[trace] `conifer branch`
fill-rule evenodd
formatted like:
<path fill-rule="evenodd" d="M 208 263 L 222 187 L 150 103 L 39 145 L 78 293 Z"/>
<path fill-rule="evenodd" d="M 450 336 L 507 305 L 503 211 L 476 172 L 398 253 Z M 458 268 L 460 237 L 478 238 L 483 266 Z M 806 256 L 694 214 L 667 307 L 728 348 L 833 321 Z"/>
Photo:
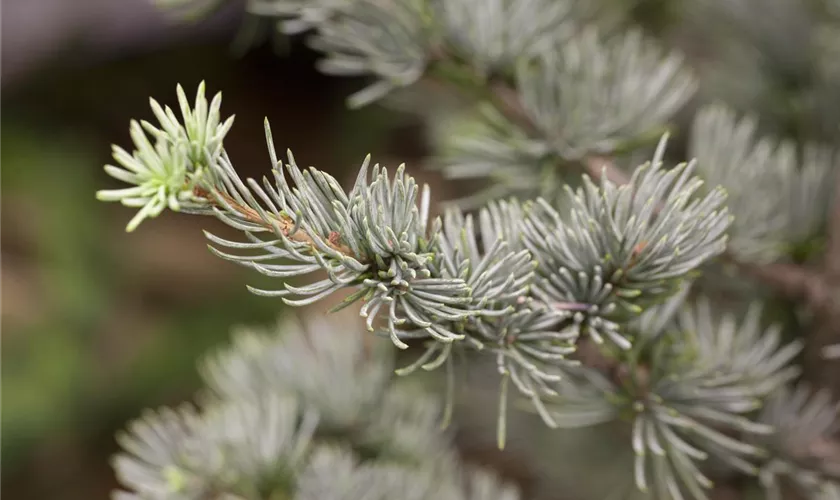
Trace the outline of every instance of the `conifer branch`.
<path fill-rule="evenodd" d="M 827 246 L 825 252 L 825 270 L 826 278 L 836 286 L 840 286 L 840 169 L 837 169 L 834 173 L 833 203 L 829 213 L 829 221 L 827 229 L 828 239 Z"/>
<path fill-rule="evenodd" d="M 834 309 L 838 304 L 838 299 L 835 288 L 830 285 L 824 274 L 797 264 L 781 262 L 758 264 L 741 261 L 730 255 L 724 255 L 725 261 L 735 266 L 746 275 L 757 281 L 770 287 L 788 300 L 801 301 L 805 303 L 815 312 L 824 312 Z"/>
<path fill-rule="evenodd" d="M 659 133 L 698 86 L 678 53 L 663 50 L 635 29 L 608 39 L 593 28 L 573 29 L 572 2 L 547 0 L 352 1 L 252 0 L 254 11 L 284 17 L 279 26 L 289 34 L 312 29 L 311 45 L 326 55 L 318 67 L 329 74 L 373 76 L 376 81 L 349 99 L 350 107 L 363 106 L 425 78 L 457 89 L 484 107 L 478 128 L 460 136 L 463 148 L 447 172 L 453 177 L 502 179 L 493 199 L 474 215 L 453 208 L 429 221 L 430 194 L 399 166 L 393 176 L 366 158 L 351 191 L 317 168 L 300 169 L 290 152 L 279 162 L 266 121 L 272 178 L 240 180 L 221 143 L 232 121 L 219 121 L 219 96 L 208 106 L 201 87 L 192 108 L 178 88 L 184 122 L 152 102 L 160 127 L 133 122 L 134 155 L 115 148 L 115 159 L 124 169 L 106 166 L 107 173 L 133 187 L 99 193 L 100 198 L 141 208 L 127 228 L 168 209 L 216 217 L 241 232 L 246 241 L 230 241 L 208 234 L 215 245 L 232 249 L 237 255 L 210 248 L 216 255 L 280 280 L 281 290 L 250 290 L 295 306 L 311 304 L 345 288 L 355 290 L 336 310 L 357 303 L 369 329 L 407 350 L 409 338 L 423 342 L 419 358 L 396 374 L 446 369 L 448 422 L 454 391 L 453 353 L 466 348 L 494 355 L 500 383 L 497 439 L 504 447 L 508 394 L 514 391 L 551 427 L 584 427 L 623 418 L 631 423 L 635 485 L 660 497 L 704 499 L 713 484 L 706 465 L 711 456 L 726 468 L 776 484 L 779 471 L 797 460 L 785 442 L 769 460 L 762 444 L 775 430 L 804 428 L 812 411 L 781 403 L 774 422 L 757 421 L 754 414 L 763 400 L 799 375 L 800 367 L 792 362 L 803 347 L 801 340 L 787 341 L 780 325 L 765 326 L 759 303 L 742 313 L 721 314 L 708 299 L 685 304 L 694 271 L 716 257 L 787 298 L 804 301 L 815 311 L 840 311 L 831 280 L 840 263 L 832 260 L 840 245 L 840 228 L 829 236 L 828 278 L 806 267 L 779 261 L 792 246 L 807 240 L 821 227 L 827 197 L 822 167 L 834 160 L 826 148 L 809 147 L 800 166 L 790 144 L 753 143 L 754 123 L 713 109 L 700 114 L 694 137 L 704 158 L 665 169 L 663 160 L 667 135 Z M 352 445 L 391 442 L 397 452 L 425 451 L 423 434 L 359 434 L 359 415 L 375 413 L 375 423 L 399 421 L 407 411 L 429 415 L 393 394 L 376 402 L 376 413 L 364 404 L 373 393 L 364 382 L 350 388 L 335 381 L 359 379 L 340 356 L 359 352 L 324 336 L 318 345 L 329 360 L 319 373 L 305 369 L 312 356 L 295 349 L 296 337 L 281 349 L 251 338 L 204 367 L 214 393 L 234 404 L 222 413 L 222 424 L 253 422 L 252 433 L 277 422 L 259 422 L 255 415 L 279 416 L 280 402 L 260 413 L 247 401 L 277 390 L 320 403 L 328 428 L 349 430 Z M 355 465 L 351 454 L 317 448 L 305 467 L 277 441 L 267 466 L 283 465 L 302 478 L 314 478 L 315 491 L 331 491 L 341 482 L 317 479 L 327 474 L 349 480 Z M 618 153 L 635 147 L 654 135 L 661 137 L 652 159 L 628 175 L 612 162 Z M 777 189 L 751 212 L 746 187 L 756 176 Z M 553 190 L 526 203 L 497 199 L 515 191 L 546 187 Z M 191 432 L 220 425 L 213 417 L 184 415 Z M 200 477 L 218 465 L 197 460 L 175 465 Z M 313 425 L 290 426 L 284 434 L 314 442 Z M 204 445 L 225 447 L 246 458 L 250 450 L 240 441 L 214 443 L 204 437 Z M 571 165 L 583 172 L 578 188 L 556 178 Z M 327 278 L 297 286 L 286 279 L 318 272 Z M 827 424 L 835 417 L 822 401 L 814 407 Z M 378 388 L 385 370 L 366 382 Z M 834 226 L 840 225 L 840 200 L 836 205 Z M 409 478 L 398 473 L 390 477 L 397 483 Z M 733 228 L 731 212 L 742 216 Z M 298 411 L 289 405 L 287 422 Z M 831 484 L 821 479 L 807 488 Z"/>
<path fill-rule="evenodd" d="M 585 158 L 585 168 L 589 175 L 596 179 L 604 177 L 619 185 L 623 185 L 629 183 L 629 177 L 623 172 L 614 166 L 610 158 L 595 156 Z"/>
<path fill-rule="evenodd" d="M 122 488 L 113 497 L 124 499 L 234 498 L 238 499 L 291 498 L 305 500 L 377 498 L 439 498 L 463 500 L 519 500 L 519 490 L 490 471 L 461 460 L 448 436 L 439 428 L 440 405 L 426 395 L 395 384 L 388 374 L 393 363 L 392 352 L 380 349 L 366 354 L 362 332 L 318 319 L 305 323 L 287 318 L 265 333 L 248 328 L 236 331 L 232 344 L 208 355 L 198 364 L 204 387 L 198 404 L 145 412 L 116 436 L 122 450 L 111 460 Z"/>
<path fill-rule="evenodd" d="M 819 311 L 840 306 L 835 296 L 836 291 L 826 283 L 826 278 L 819 273 L 811 271 L 800 265 L 789 263 L 752 264 L 738 259 L 728 252 L 722 256 L 725 261 L 737 266 L 740 271 L 775 290 L 781 295 L 793 300 L 805 301 L 813 310 Z M 489 83 L 494 98 L 492 102 L 506 117 L 523 128 L 528 133 L 534 135 L 539 134 L 537 125 L 531 120 L 519 100 L 517 91 L 504 81 L 496 80 Z M 584 158 L 582 162 L 584 170 L 594 179 L 605 178 L 618 185 L 623 185 L 629 182 L 629 177 L 614 165 L 608 157 L 593 155 Z M 840 266 L 840 236 L 833 236 L 825 257 L 827 262 Z M 836 196 L 834 205 L 831 234 L 840 235 L 840 196 Z M 834 270 L 840 272 L 840 267 Z"/>
<path fill-rule="evenodd" d="M 303 230 L 297 229 L 294 220 L 290 217 L 281 213 L 279 216 L 267 213 L 263 216 L 255 210 L 239 203 L 230 196 L 214 188 L 208 190 L 202 187 L 196 187 L 193 192 L 197 198 L 206 200 L 219 209 L 230 208 L 243 218 L 270 231 L 281 231 L 283 235 L 294 241 L 309 244 L 314 250 L 317 244 L 312 237 Z M 336 232 L 331 232 L 329 238 L 324 243 L 333 249 L 348 257 L 357 258 L 352 250 L 345 245 L 339 244 L 340 235 Z"/>

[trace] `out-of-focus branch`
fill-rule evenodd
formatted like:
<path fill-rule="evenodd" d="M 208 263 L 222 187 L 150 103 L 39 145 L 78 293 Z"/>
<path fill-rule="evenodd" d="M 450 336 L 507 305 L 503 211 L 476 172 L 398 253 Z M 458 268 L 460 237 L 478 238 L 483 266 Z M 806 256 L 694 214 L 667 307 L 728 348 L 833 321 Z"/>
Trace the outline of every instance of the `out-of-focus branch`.
<path fill-rule="evenodd" d="M 735 265 L 746 275 L 771 288 L 781 295 L 793 300 L 803 301 L 814 311 L 832 310 L 840 307 L 840 300 L 835 289 L 822 273 L 816 272 L 799 265 L 786 263 L 754 264 L 740 261 L 728 253 L 723 256 L 726 261 Z M 494 82 L 490 85 L 496 107 L 512 121 L 518 124 L 528 133 L 537 135 L 537 127 L 529 118 L 518 100 L 516 91 L 503 82 Z M 614 165 L 610 158 L 599 156 L 592 156 L 584 159 L 583 166 L 586 172 L 594 179 L 599 179 L 603 176 L 614 183 L 621 185 L 629 182 L 629 176 Z M 840 278 L 840 196 L 837 196 L 834 206 L 826 274 Z"/>
<path fill-rule="evenodd" d="M 825 258 L 825 272 L 827 279 L 840 286 L 840 170 L 835 175 L 834 188 L 833 192 L 834 200 L 829 214 L 828 233 L 828 241 Z"/>
<path fill-rule="evenodd" d="M 729 254 L 725 254 L 724 259 L 738 268 L 742 273 L 759 282 L 769 286 L 785 298 L 805 302 L 813 312 L 823 312 L 835 309 L 840 305 L 840 298 L 837 294 L 837 290 L 827 278 L 826 274 L 794 264 L 782 263 L 754 264 L 737 260 Z"/>
<path fill-rule="evenodd" d="M 630 179 L 624 172 L 614 167 L 611 160 L 605 157 L 593 156 L 585 159 L 585 169 L 590 176 L 595 179 L 600 179 L 603 175 L 609 180 L 617 185 L 621 185 L 629 183 Z"/>
<path fill-rule="evenodd" d="M 804 364 L 807 377 L 822 386 L 828 386 L 836 397 L 840 397 L 840 363 L 835 362 L 826 363 L 823 353 L 824 346 L 837 343 L 840 338 L 840 174 L 837 174 L 836 194 L 830 217 L 828 246 L 823 269 L 811 269 L 797 264 L 780 262 L 776 263 L 760 264 L 742 261 L 729 252 L 724 253 L 722 260 L 736 267 L 741 274 L 765 286 L 786 299 L 802 303 L 814 314 L 815 322 L 806 350 Z M 491 86 L 497 109 L 530 134 L 537 135 L 539 130 L 530 120 L 519 102 L 515 90 L 501 83 L 496 83 Z M 629 176 L 615 166 L 610 157 L 592 156 L 583 159 L 583 169 L 594 179 L 606 178 L 616 184 L 622 185 L 629 182 Z M 621 378 L 622 367 L 614 359 L 603 356 L 594 346 L 583 346 L 577 356 L 584 364 L 605 374 L 614 379 Z M 715 498 L 727 498 L 732 491 L 725 490 Z"/>
<path fill-rule="evenodd" d="M 840 364 L 834 363 L 828 368 L 821 354 L 823 345 L 836 342 L 840 328 L 840 175 L 838 175 L 838 188 L 831 216 L 828 252 L 824 269 L 814 269 L 791 263 L 757 264 L 740 260 L 730 252 L 725 252 L 721 259 L 725 263 L 732 265 L 745 277 L 766 287 L 786 299 L 804 304 L 813 314 L 817 323 L 806 350 L 806 372 L 814 372 L 809 378 L 824 384 L 839 379 Z M 469 99 L 488 99 L 498 111 L 532 137 L 540 137 L 542 132 L 523 107 L 516 89 L 506 80 L 495 78 L 485 79 L 441 50 L 437 52 L 431 64 L 427 79 L 431 84 L 450 88 Z M 623 367 L 613 358 L 604 355 L 596 346 L 582 342 L 575 357 L 585 365 L 602 373 L 614 380 L 621 380 Z M 590 156 L 582 159 L 581 168 L 594 180 L 605 178 L 618 185 L 628 184 L 630 176 L 617 167 L 611 158 L 604 156 Z M 836 394 L 840 393 L 840 387 L 832 387 Z M 728 496 L 721 491 L 720 498 Z"/>
<path fill-rule="evenodd" d="M 840 397 L 840 362 L 834 359 L 826 360 L 824 348 L 840 343 L 840 172 L 835 172 L 834 200 L 830 211 L 827 232 L 828 241 L 824 261 L 824 279 L 829 287 L 827 291 L 831 307 L 826 307 L 821 310 L 816 318 L 815 330 L 806 349 L 805 358 L 806 376 L 811 380 L 817 381 L 829 388 L 835 397 Z M 840 459 L 835 458 L 835 464 L 840 463 Z"/>

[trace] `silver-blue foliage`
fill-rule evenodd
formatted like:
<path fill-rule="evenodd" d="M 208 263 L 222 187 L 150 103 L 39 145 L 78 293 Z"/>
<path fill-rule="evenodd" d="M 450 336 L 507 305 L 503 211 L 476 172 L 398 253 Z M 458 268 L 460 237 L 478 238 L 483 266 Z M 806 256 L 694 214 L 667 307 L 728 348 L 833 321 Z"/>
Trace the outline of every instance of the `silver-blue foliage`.
<path fill-rule="evenodd" d="M 730 217 L 724 205 L 725 193 L 719 188 L 704 194 L 697 193 L 703 182 L 693 175 L 694 163 L 683 164 L 665 171 L 662 160 L 666 140 L 664 136 L 651 162 L 636 169 L 629 184 L 618 186 L 603 176 L 599 186 L 587 178 L 581 188 L 568 194 L 572 201 L 571 213 L 564 217 L 545 201 L 540 199 L 533 203 L 523 225 L 526 245 L 539 263 L 538 276 L 533 287 L 533 295 L 550 304 L 569 304 L 570 328 L 587 333 L 598 344 L 606 339 L 628 350 L 632 343 L 620 330 L 621 324 L 642 312 L 644 308 L 674 294 L 683 280 L 703 263 L 724 252 Z"/>
<path fill-rule="evenodd" d="M 495 354 L 500 377 L 499 442 L 504 442 L 508 387 L 530 400 L 548 425 L 557 425 L 543 401 L 558 394 L 557 385 L 576 361 L 570 359 L 582 334 L 600 344 L 606 339 L 625 350 L 631 348 L 634 336 L 625 327 L 647 307 L 672 296 L 696 268 L 723 252 L 729 219 L 719 188 L 703 194 L 690 162 L 666 171 L 662 163 L 666 137 L 661 140 L 652 162 L 638 168 L 627 185 L 619 186 L 604 178 L 598 185 L 586 177 L 577 192 L 568 188 L 569 214 L 562 214 L 544 199 L 522 204 L 514 199 L 490 203 L 473 215 L 454 208 L 430 222 L 430 194 L 400 167 L 393 173 L 365 159 L 352 189 L 346 192 L 334 177 L 313 167 L 301 169 L 289 151 L 285 163 L 278 159 L 267 120 L 266 131 L 272 173 L 260 181 L 240 178 L 219 139 L 230 126 L 220 126 L 218 97 L 209 108 L 199 99 L 194 110 L 185 110 L 184 126 L 177 125 L 170 110 L 158 112 L 163 128 L 148 127 L 161 144 L 177 145 L 182 159 L 193 170 L 173 172 L 166 180 L 174 186 L 177 178 L 189 180 L 191 205 L 179 208 L 189 213 L 212 215 L 241 232 L 245 240 L 235 241 L 207 233 L 215 255 L 283 281 L 279 290 L 251 289 L 257 295 L 281 298 L 287 305 L 305 306 L 347 289 L 350 293 L 337 309 L 362 302 L 360 310 L 369 330 L 388 336 L 394 345 L 405 350 L 413 339 L 427 344 L 416 361 L 396 371 L 401 374 L 446 367 L 448 384 L 447 415 L 454 390 L 452 353 L 462 346 Z M 283 389 L 298 393 L 305 389 L 310 398 L 323 391 L 318 401 L 305 400 L 328 413 L 327 421 L 340 426 L 356 420 L 371 404 L 362 392 L 330 392 L 330 380 L 351 375 L 367 387 L 382 384 L 382 373 L 338 375 L 303 379 L 295 359 L 278 354 L 289 346 L 271 348 L 246 335 L 234 359 L 211 362 L 204 366 L 210 387 L 226 397 L 262 394 L 267 379 L 284 380 Z M 291 280 L 318 274 L 322 276 L 301 285 Z"/>
<path fill-rule="evenodd" d="M 510 196 L 529 198 L 536 195 L 552 200 L 561 186 L 552 181 L 555 174 L 560 169 L 557 156 L 549 144 L 538 138 L 533 138 L 491 106 L 481 106 L 475 112 L 453 118 L 438 131 L 436 145 L 438 149 L 435 165 L 443 174 L 446 179 L 461 181 L 484 181 L 488 184 L 478 192 L 465 195 L 452 201 L 464 209 L 471 209 L 484 204 L 489 200 Z"/>
<path fill-rule="evenodd" d="M 827 460 L 833 449 L 832 439 L 837 430 L 837 420 L 840 404 L 832 400 L 830 394 L 825 390 L 814 392 L 807 384 L 801 383 L 794 387 L 787 387 L 773 394 L 769 399 L 758 420 L 775 428 L 771 435 L 761 437 L 755 441 L 769 451 L 769 457 L 761 464 L 759 479 L 770 500 L 782 499 L 784 485 L 793 485 L 803 494 L 811 498 L 826 500 L 836 498 L 840 490 L 840 470 L 834 460 Z"/>
<path fill-rule="evenodd" d="M 779 141 L 759 136 L 757 119 L 751 116 L 738 117 L 734 112 L 719 104 L 712 104 L 700 110 L 694 121 L 688 153 L 697 159 L 699 174 L 710 183 L 722 185 L 729 195 L 727 204 L 735 218 L 732 226 L 729 248 L 731 253 L 742 259 L 761 263 L 779 260 L 790 252 L 790 245 L 805 242 L 819 231 L 825 219 L 832 193 L 832 175 L 837 171 L 834 167 L 836 155 L 829 147 L 807 143 L 799 155 L 793 142 L 786 140 Z"/>
<path fill-rule="evenodd" d="M 449 44 L 456 53 L 483 75 L 496 71 L 503 71 L 514 66 L 519 59 L 532 57 L 541 51 L 554 47 L 558 42 L 565 41 L 574 31 L 577 25 L 574 18 L 575 1 L 571 0 L 491 0 L 487 1 L 465 0 L 441 0 L 431 3 L 439 10 L 438 14 Z"/>
<path fill-rule="evenodd" d="M 392 372 L 390 356 L 381 351 L 374 356 L 366 352 L 365 346 L 351 329 L 346 336 L 333 333 L 334 325 L 321 318 L 312 319 L 305 324 L 289 317 L 272 328 L 262 332 L 252 328 L 241 328 L 234 332 L 231 346 L 205 356 L 198 367 L 206 386 L 215 397 L 227 400 L 257 400 L 270 393 L 293 394 L 301 401 L 320 411 L 322 425 L 350 428 L 367 419 L 381 405 L 380 398 L 387 385 Z M 336 384 L 336 380 L 353 380 L 352 384 L 345 386 Z"/>
<path fill-rule="evenodd" d="M 114 464 L 119 482 L 131 491 L 118 493 L 115 498 L 155 499 L 195 499 L 218 495 L 228 495 L 234 498 L 256 498 L 264 491 L 271 491 L 286 478 L 295 475 L 304 462 L 317 421 L 317 413 L 306 412 L 299 424 L 300 407 L 294 399 L 267 394 L 259 400 L 218 403 L 203 411 L 187 406 L 177 409 L 164 408 L 156 412 L 148 411 L 117 438 L 124 451 L 115 458 Z"/>
<path fill-rule="evenodd" d="M 627 185 L 618 185 L 605 174 L 572 188 L 561 170 L 622 151 L 659 134 L 695 91 L 696 83 L 679 54 L 659 47 L 636 30 L 611 36 L 581 22 L 582 2 L 570 0 L 248 0 L 251 13 L 276 18 L 287 35 L 309 31 L 309 44 L 325 55 L 318 68 L 329 74 L 372 77 L 374 82 L 350 98 L 350 106 L 363 106 L 429 76 L 446 79 L 479 97 L 478 111 L 448 130 L 440 163 L 447 178 L 491 181 L 489 189 L 432 220 L 429 192 L 400 166 L 392 171 L 365 159 L 350 190 L 316 167 L 300 168 L 291 152 L 279 158 L 266 120 L 271 173 L 259 180 L 240 178 L 222 143 L 233 121 L 220 119 L 221 94 L 208 103 L 202 83 L 192 104 L 178 86 L 181 116 L 151 100 L 159 125 L 132 121 L 133 153 L 114 146 L 115 165 L 105 171 L 131 187 L 97 192 L 99 198 L 139 209 L 127 230 L 168 209 L 216 217 L 243 235 L 237 240 L 206 233 L 215 255 L 279 280 L 276 290 L 250 288 L 251 292 L 303 307 L 338 293 L 350 293 L 336 309 L 358 305 L 367 327 L 403 350 L 418 343 L 418 358 L 395 373 L 446 368 L 447 403 L 443 406 L 392 383 L 393 361 L 388 353 L 369 347 L 358 334 L 326 325 L 283 323 L 284 336 L 241 331 L 232 347 L 208 356 L 200 366 L 207 388 L 200 405 L 147 413 L 119 437 L 123 451 L 114 462 L 127 498 L 247 498 L 354 499 L 419 498 L 514 500 L 519 494 L 486 472 L 464 467 L 437 426 L 450 418 L 455 383 L 453 353 L 466 348 L 495 356 L 499 379 L 498 442 L 503 447 L 510 392 L 527 401 L 550 427 L 583 427 L 622 419 L 630 421 L 636 487 L 664 498 L 707 499 L 712 466 L 758 476 L 771 496 L 789 478 L 806 493 L 825 499 L 840 497 L 834 472 L 797 446 L 822 442 L 836 421 L 837 407 L 820 395 L 808 402 L 805 389 L 777 393 L 757 421 L 761 401 L 799 375 L 792 362 L 803 346 L 783 341 L 779 327 L 762 327 L 761 308 L 752 305 L 740 321 L 691 296 L 691 284 L 699 268 L 722 254 L 760 263 L 778 260 L 819 231 L 832 195 L 829 178 L 836 155 L 828 147 L 757 138 L 757 122 L 714 105 L 698 113 L 689 143 L 690 162 L 664 167 L 665 134 L 650 161 L 635 169 Z M 580 363 L 593 352 L 609 359 L 609 371 Z M 509 91 L 500 102 L 499 82 Z M 520 203 L 510 195 L 538 199 Z"/>
<path fill-rule="evenodd" d="M 128 232 L 133 231 L 145 218 L 154 218 L 167 208 L 174 211 L 202 204 L 202 200 L 196 200 L 194 189 L 204 180 L 204 174 L 217 162 L 222 151 L 221 143 L 233 124 L 233 116 L 222 122 L 220 118 L 221 93 L 217 94 L 209 105 L 205 97 L 205 86 L 203 81 L 198 88 L 194 105 L 189 103 L 181 86 L 176 87 L 181 114 L 180 120 L 169 107 L 161 107 L 154 99 L 150 100 L 152 109 L 160 124 L 159 128 L 146 121 L 132 121 L 130 130 L 135 149 L 131 154 L 119 146 L 113 146 L 113 158 L 121 166 L 105 165 L 105 171 L 117 180 L 133 185 L 132 187 L 114 190 L 102 190 L 97 193 L 97 199 L 104 201 L 118 201 L 129 207 L 141 207 L 126 227 Z"/>
<path fill-rule="evenodd" d="M 376 76 L 376 82 L 350 97 L 348 102 L 351 107 L 361 107 L 379 99 L 392 90 L 413 84 L 423 76 L 430 59 L 436 38 L 435 26 L 430 22 L 428 8 L 423 0 L 354 0 L 349 7 L 319 24 L 317 31 L 310 40 L 310 46 L 326 54 L 326 58 L 317 65 L 326 74 L 349 76 Z"/>
<path fill-rule="evenodd" d="M 541 138 L 551 145 L 552 149 L 565 158 L 579 159 L 586 155 L 609 154 L 625 142 L 662 132 L 666 123 L 693 94 L 697 83 L 684 65 L 682 55 L 664 51 L 636 30 L 614 40 L 604 41 L 595 29 L 587 29 L 561 46 L 543 50 L 537 62 L 523 61 L 517 69 L 517 87 L 524 108 L 541 133 Z"/>
<path fill-rule="evenodd" d="M 365 352 L 364 334 L 357 328 L 343 328 L 321 321 L 306 324 L 286 319 L 268 334 L 245 330 L 239 332 L 233 345 L 208 357 L 201 370 L 211 392 L 201 395 L 201 405 L 147 412 L 117 437 L 122 449 L 113 462 L 122 487 L 113 498 L 136 499 L 197 499 L 208 498 L 253 499 L 261 498 L 342 499 L 440 498 L 456 500 L 519 499 L 518 489 L 499 480 L 490 473 L 461 462 L 440 426 L 440 406 L 427 397 L 384 380 L 392 361 L 390 351 Z"/>
<path fill-rule="evenodd" d="M 632 445 L 636 454 L 635 480 L 638 487 L 661 498 L 708 498 L 706 491 L 713 486 L 705 464 L 712 462 L 754 476 L 767 451 L 758 444 L 760 437 L 773 434 L 774 426 L 753 420 L 752 413 L 759 408 L 762 399 L 795 377 L 799 370 L 790 364 L 802 346 L 797 342 L 783 344 L 778 327 L 762 328 L 759 307 L 755 306 L 741 323 L 730 315 L 716 315 L 708 301 L 702 300 L 695 306 L 666 303 L 658 308 L 658 313 L 670 315 L 668 321 L 636 322 L 637 327 L 645 324 L 653 330 L 639 333 L 639 341 L 632 351 L 620 357 L 622 364 L 612 377 L 585 367 L 573 375 L 573 383 L 565 383 L 556 402 L 548 405 L 559 425 L 570 427 L 584 426 L 624 417 L 632 419 Z"/>

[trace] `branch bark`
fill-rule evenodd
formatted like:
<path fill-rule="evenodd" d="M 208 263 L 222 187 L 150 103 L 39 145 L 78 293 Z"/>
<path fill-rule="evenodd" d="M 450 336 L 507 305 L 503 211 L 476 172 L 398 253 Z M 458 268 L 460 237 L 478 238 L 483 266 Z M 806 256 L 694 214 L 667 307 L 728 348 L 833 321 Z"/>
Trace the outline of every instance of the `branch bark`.
<path fill-rule="evenodd" d="M 736 266 L 743 274 L 759 282 L 768 286 L 787 299 L 806 303 L 812 311 L 819 314 L 833 310 L 840 306 L 840 299 L 835 288 L 822 273 L 795 264 L 783 263 L 756 264 L 740 261 L 730 254 L 724 254 L 724 261 Z"/>
<path fill-rule="evenodd" d="M 828 240 L 824 262 L 826 277 L 834 283 L 840 285 L 840 170 L 835 172 L 834 189 L 833 195 L 834 199 L 829 216 L 828 231 Z"/>
<path fill-rule="evenodd" d="M 238 215 L 251 222 L 273 232 L 279 229 L 287 237 L 295 241 L 307 243 L 314 247 L 315 245 L 312 237 L 300 228 L 292 233 L 296 225 L 291 218 L 282 216 L 268 220 L 263 219 L 258 212 L 247 206 L 243 206 L 229 196 L 214 189 L 212 193 L 196 187 L 195 194 L 213 204 L 220 209 L 225 209 L 224 205 L 216 200 L 220 199 L 235 210 Z M 345 255 L 353 258 L 357 258 L 349 247 L 340 244 L 340 236 L 336 233 L 331 233 L 325 242 L 328 246 Z"/>
<path fill-rule="evenodd" d="M 840 344 L 840 171 L 836 171 L 834 185 L 834 200 L 829 215 L 827 231 L 828 240 L 824 260 L 824 278 L 827 282 L 830 305 L 819 311 L 816 317 L 814 332 L 809 339 L 805 354 L 805 376 L 810 380 L 829 388 L 835 398 L 840 397 L 840 361 L 833 359 L 826 359 L 824 349 L 829 346 Z"/>

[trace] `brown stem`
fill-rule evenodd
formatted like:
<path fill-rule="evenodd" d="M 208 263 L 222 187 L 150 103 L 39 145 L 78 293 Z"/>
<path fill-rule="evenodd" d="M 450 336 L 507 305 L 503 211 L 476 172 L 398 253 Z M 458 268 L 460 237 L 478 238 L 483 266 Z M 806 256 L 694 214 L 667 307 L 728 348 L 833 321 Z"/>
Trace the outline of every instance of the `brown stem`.
<path fill-rule="evenodd" d="M 729 263 L 735 265 L 742 273 L 763 284 L 767 285 L 786 298 L 795 301 L 801 301 L 809 305 L 810 309 L 814 312 L 820 313 L 832 310 L 840 306 L 840 299 L 837 295 L 836 289 L 828 282 L 823 274 L 796 264 L 786 263 L 779 263 L 757 264 L 739 261 L 729 254 L 724 254 L 724 260 Z"/>
<path fill-rule="evenodd" d="M 527 133 L 534 136 L 539 135 L 539 129 L 522 106 L 516 91 L 505 83 L 497 81 L 489 83 L 490 90 L 494 98 L 494 104 L 499 111 L 508 119 L 519 126 Z"/>
<path fill-rule="evenodd" d="M 837 344 L 840 340 L 840 245 L 840 171 L 836 171 L 835 175 L 834 188 L 834 200 L 830 211 L 827 232 L 828 238 L 826 252 L 824 259 L 824 278 L 828 285 L 826 291 L 828 306 L 822 308 L 816 318 L 814 331 L 810 337 L 805 353 L 805 376 L 810 380 L 828 387 L 835 398 L 840 397 L 840 361 L 825 359 L 823 349 L 828 346 Z"/>
<path fill-rule="evenodd" d="M 835 172 L 834 189 L 833 195 L 834 199 L 830 213 L 830 217 L 828 227 L 828 239 L 824 264 L 826 277 L 836 284 L 840 284 L 840 171 Z"/>
<path fill-rule="evenodd" d="M 315 247 L 314 239 L 300 228 L 292 234 L 295 225 L 292 219 L 284 215 L 273 217 L 269 220 L 265 220 L 256 210 L 242 205 L 231 197 L 215 189 L 210 192 L 200 188 L 194 188 L 195 195 L 208 201 L 220 208 L 225 208 L 218 200 L 222 200 L 242 217 L 250 222 L 257 224 L 273 232 L 279 228 L 285 236 L 295 241 L 307 243 Z M 349 247 L 340 244 L 340 235 L 334 231 L 325 242 L 328 246 L 345 255 L 356 258 L 352 251 Z"/>
<path fill-rule="evenodd" d="M 625 173 L 613 166 L 612 161 L 608 158 L 596 156 L 585 158 L 585 169 L 593 179 L 599 179 L 603 176 L 615 184 L 622 185 L 629 183 L 630 179 Z"/>

